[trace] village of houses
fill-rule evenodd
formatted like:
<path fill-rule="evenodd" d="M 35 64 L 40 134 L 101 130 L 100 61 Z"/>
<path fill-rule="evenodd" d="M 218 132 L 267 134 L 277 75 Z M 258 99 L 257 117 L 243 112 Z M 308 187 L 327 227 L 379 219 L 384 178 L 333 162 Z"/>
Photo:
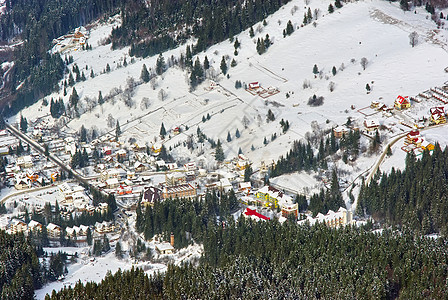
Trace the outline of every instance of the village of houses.
<path fill-rule="evenodd" d="M 159 158 L 163 145 L 163 140 L 149 145 L 138 141 L 131 145 L 120 143 L 112 134 L 106 134 L 88 143 L 79 143 L 77 136 L 65 136 L 55 131 L 40 120 L 30 121 L 27 136 L 47 146 L 50 153 L 56 156 L 69 166 L 73 155 L 78 151 L 87 154 L 91 163 L 82 170 L 78 170 L 78 174 L 103 193 L 114 195 L 120 211 L 114 215 L 121 217 L 108 222 L 98 222 L 93 226 L 82 225 L 64 228 L 52 223 L 45 225 L 50 239 L 56 247 L 62 233 L 81 246 L 85 246 L 88 229 L 98 237 L 104 235 L 117 238 L 125 223 L 123 219 L 134 214 L 138 201 L 143 207 L 168 198 L 181 198 L 190 199 L 204 196 L 207 190 L 229 191 L 233 189 L 239 198 L 241 205 L 240 213 L 249 218 L 266 221 L 276 217 L 283 221 L 294 219 L 300 222 L 322 222 L 332 227 L 337 227 L 355 223 L 352 211 L 343 208 L 313 217 L 308 213 L 300 213 L 292 195 L 271 186 L 256 185 L 258 181 L 243 182 L 245 168 L 251 164 L 250 159 L 241 154 L 227 161 L 216 170 L 211 171 L 200 167 L 193 161 L 180 165 L 175 162 L 167 162 Z M 46 203 L 60 206 L 62 218 L 69 218 L 82 213 L 97 213 L 105 214 L 109 208 L 105 202 L 94 207 L 89 191 L 72 178 L 63 178 L 61 168 L 7 130 L 1 130 L 0 135 L 0 154 L 7 159 L 4 176 L 6 185 L 3 190 L 1 203 L 5 205 L 8 213 L 0 216 L 0 228 L 13 233 L 41 231 L 44 225 L 34 220 L 25 223 L 24 211 L 41 213 Z M 356 110 L 361 116 L 363 126 L 362 133 L 369 137 L 374 137 L 377 132 L 386 132 L 391 131 L 384 120 L 401 128 L 400 134 L 406 133 L 402 151 L 420 153 L 425 149 L 432 150 L 436 141 L 426 141 L 419 131 L 432 126 L 446 123 L 445 106 L 448 102 L 448 92 L 440 88 L 433 88 L 414 97 L 397 96 L 393 106 L 388 106 L 380 101 L 373 101 L 369 106 Z M 170 241 L 160 241 L 155 244 L 155 250 L 161 255 L 173 253 L 173 236 Z M 341 125 L 333 128 L 333 132 L 336 138 L 340 138 L 351 129 L 359 130 L 359 127 Z M 16 155 L 14 150 L 23 142 L 24 154 Z M 267 167 L 263 164 L 258 172 L 267 172 Z M 98 153 L 93 164 L 94 150 Z"/>

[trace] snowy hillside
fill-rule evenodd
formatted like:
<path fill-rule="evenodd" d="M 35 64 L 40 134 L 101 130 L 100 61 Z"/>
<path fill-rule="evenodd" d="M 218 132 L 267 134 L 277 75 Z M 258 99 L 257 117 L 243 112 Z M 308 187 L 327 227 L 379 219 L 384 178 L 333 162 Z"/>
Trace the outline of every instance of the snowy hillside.
<path fill-rule="evenodd" d="M 208 74 L 220 85 L 209 91 L 210 83 L 208 79 L 194 91 L 190 91 L 187 72 L 173 66 L 149 83 L 139 84 L 127 94 L 125 90 L 132 77 L 138 84 L 143 64 L 154 70 L 157 57 L 131 59 L 128 55 L 128 48 L 112 51 L 109 45 L 100 45 L 119 20 L 114 19 L 108 24 L 98 24 L 92 29 L 88 43 L 93 46 L 93 50 L 68 53 L 87 77 L 87 81 L 76 83 L 75 87 L 80 97 L 79 108 L 83 112 L 80 117 L 69 121 L 64 131 L 75 133 L 83 125 L 88 129 L 96 129 L 101 133 L 115 130 L 115 121 L 119 121 L 123 132 L 121 140 L 127 142 L 131 138 L 150 144 L 160 139 L 159 134 L 162 121 L 167 130 L 180 126 L 184 130 L 182 134 L 168 138 L 164 141 L 167 148 L 172 147 L 172 155 L 181 160 L 201 160 L 205 163 L 213 161 L 210 148 L 205 145 L 193 151 L 186 150 L 181 144 L 197 132 L 197 125 L 209 138 L 222 140 L 227 160 L 233 158 L 240 148 L 258 167 L 262 161 L 271 162 L 290 149 L 292 141 L 306 137 L 306 133 L 316 129 L 315 120 L 321 129 L 345 123 L 350 116 L 361 126 L 365 116 L 356 110 L 370 105 L 371 101 L 379 100 L 391 106 L 398 94 L 413 96 L 433 86 L 442 86 L 447 78 L 444 68 L 448 66 L 445 28 L 439 30 L 426 11 L 419 7 L 415 12 L 403 12 L 396 3 L 381 1 L 350 2 L 330 15 L 327 10 L 328 1 L 311 1 L 309 6 L 318 19 L 302 28 L 303 15 L 309 10 L 302 0 L 296 0 L 266 19 L 267 24 L 254 25 L 255 37 L 251 38 L 248 30 L 236 36 L 241 44 L 238 55 L 234 55 L 233 42 L 225 41 L 197 55 L 202 63 L 206 55 L 212 67 Z M 250 94 L 242 88 L 235 89 L 236 79 L 245 84 L 258 81 L 264 88 L 275 87 L 281 92 L 266 99 Z M 30 120 L 50 113 L 40 100 L 36 105 L 25 110 L 21 113 Z M 256 38 L 264 38 L 268 34 L 273 43 L 264 55 L 256 53 Z M 179 58 L 181 53 L 185 53 L 186 45 L 162 54 L 166 61 Z M 372 158 L 359 159 L 355 176 L 373 164 Z M 307 106 L 308 99 L 314 94 L 325 97 L 321 107 Z M 102 105 L 96 105 L 99 90 L 104 95 L 119 94 Z M 227 56 L 228 79 L 219 71 L 222 56 Z M 419 44 L 413 48 L 409 43 L 409 35 L 413 30 L 419 34 Z M 296 29 L 290 36 L 282 37 L 289 19 Z M 63 97 L 66 105 L 72 90 L 68 87 L 66 97 L 62 91 L 45 98 Z M 284 135 L 279 124 L 280 119 L 288 120 L 292 126 Z M 275 114 L 275 121 L 267 123 L 266 116 L 269 109 Z M 397 121 L 380 118 L 380 123 L 392 127 Z M 363 57 L 368 61 L 365 71 L 360 63 Z M 313 65 L 318 67 L 321 74 L 314 76 Z M 366 94 L 366 84 L 371 85 L 371 92 Z M 241 133 L 240 139 L 235 137 L 236 128 Z M 229 67 L 232 59 L 238 64 L 234 67 Z M 304 81 L 309 82 L 310 88 L 303 88 Z M 110 72 L 104 72 L 107 64 L 112 68 Z M 201 122 L 208 113 L 211 120 Z M 329 91 L 330 81 L 334 87 L 334 92 Z M 226 141 L 229 132 L 233 141 Z M 92 69 L 96 77 L 89 78 Z M 167 97 L 160 97 L 162 89 Z M 333 65 L 336 69 L 336 75 L 332 74 Z M 278 137 L 271 142 L 273 133 Z M 125 57 L 127 66 L 123 66 Z M 401 128 L 396 134 L 407 128 Z"/>

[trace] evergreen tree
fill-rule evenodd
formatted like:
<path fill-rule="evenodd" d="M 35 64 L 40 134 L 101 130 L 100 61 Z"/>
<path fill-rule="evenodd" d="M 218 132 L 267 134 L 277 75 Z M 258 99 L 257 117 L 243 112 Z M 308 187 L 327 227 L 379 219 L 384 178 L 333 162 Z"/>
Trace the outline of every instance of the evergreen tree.
<path fill-rule="evenodd" d="M 292 24 L 291 20 L 289 20 L 286 27 L 285 33 L 286 35 L 290 35 L 294 32 L 294 28 Z"/>
<path fill-rule="evenodd" d="M 107 72 L 105 73 L 109 73 L 111 70 L 109 63 L 107 63 L 105 71 Z"/>
<path fill-rule="evenodd" d="M 332 4 L 330 3 L 328 7 L 328 11 L 330 14 L 334 12 L 334 8 Z"/>
<path fill-rule="evenodd" d="M 156 68 L 156 74 L 159 75 L 160 75 L 165 71 L 166 67 L 165 61 L 163 56 L 161 55 L 163 54 L 159 54 L 158 59 L 157 57 Z"/>
<path fill-rule="evenodd" d="M 121 259 L 123 256 L 121 244 L 119 241 L 117 241 L 115 249 L 115 254 L 118 259 Z"/>
<path fill-rule="evenodd" d="M 245 167 L 244 174 L 244 182 L 250 182 L 250 176 L 251 176 L 253 172 L 252 168 L 248 163 Z"/>
<path fill-rule="evenodd" d="M 162 122 L 160 130 L 160 136 L 162 136 L 164 138 L 166 134 L 166 130 L 164 126 L 163 122 Z"/>
<path fill-rule="evenodd" d="M 218 141 L 216 145 L 215 152 L 215 159 L 219 162 L 225 161 L 224 160 L 224 154 L 220 140 L 218 138 Z"/>
<path fill-rule="evenodd" d="M 335 7 L 337 8 L 341 8 L 343 6 L 340 0 L 336 0 L 335 3 Z"/>
<path fill-rule="evenodd" d="M 203 65 L 204 69 L 204 70 L 208 70 L 210 66 L 209 61 L 207 57 L 208 56 L 205 56 Z"/>
<path fill-rule="evenodd" d="M 336 68 L 337 67 L 333 66 L 332 71 L 333 76 L 335 76 L 337 72 Z"/>
<path fill-rule="evenodd" d="M 141 80 L 146 83 L 150 81 L 150 75 L 145 64 L 143 64 L 140 77 Z"/>
<path fill-rule="evenodd" d="M 115 138 L 117 142 L 119 139 L 120 134 L 121 136 L 121 129 L 119 123 L 119 122 L 117 119 L 115 133 Z"/>
<path fill-rule="evenodd" d="M 102 93 L 100 90 L 98 93 L 98 104 L 102 105 L 104 102 L 103 95 L 102 97 Z"/>
<path fill-rule="evenodd" d="M 319 74 L 319 70 L 316 64 L 313 66 L 313 74 L 315 74 L 315 75 Z"/>
<path fill-rule="evenodd" d="M 26 133 L 28 128 L 28 123 L 26 118 L 21 115 L 20 124 L 20 130 L 24 133 Z"/>
<path fill-rule="evenodd" d="M 191 69 L 193 66 L 193 62 L 191 49 L 190 45 L 187 45 L 186 50 L 186 56 L 185 63 L 186 67 Z"/>
<path fill-rule="evenodd" d="M 240 137 L 240 133 L 237 127 L 235 134 L 235 137 L 238 138 Z"/>
<path fill-rule="evenodd" d="M 227 142 L 231 142 L 232 140 L 230 133 L 229 131 L 227 137 Z"/>
<path fill-rule="evenodd" d="M 226 75 L 227 73 L 227 64 L 225 60 L 225 57 L 223 56 L 221 61 L 220 68 L 223 74 Z"/>
<path fill-rule="evenodd" d="M 253 27 L 251 25 L 249 32 L 250 38 L 253 38 L 255 35 Z"/>
<path fill-rule="evenodd" d="M 75 88 L 76 87 L 73 87 L 71 97 L 70 95 L 69 102 L 72 107 L 76 107 L 78 103 L 79 99 L 78 93 L 77 92 Z"/>

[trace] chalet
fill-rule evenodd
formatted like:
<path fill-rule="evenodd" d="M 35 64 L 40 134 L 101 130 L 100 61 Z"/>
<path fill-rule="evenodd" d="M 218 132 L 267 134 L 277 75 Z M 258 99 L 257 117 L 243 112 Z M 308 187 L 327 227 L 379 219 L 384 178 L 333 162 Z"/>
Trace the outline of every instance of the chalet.
<path fill-rule="evenodd" d="M 417 139 L 421 139 L 420 132 L 417 130 L 411 130 L 406 136 L 404 143 L 407 144 L 414 144 L 419 140 Z"/>
<path fill-rule="evenodd" d="M 290 201 L 285 201 L 287 202 L 282 202 L 280 205 L 281 209 L 281 213 L 283 217 L 287 218 L 291 216 L 295 219 L 297 220 L 298 216 L 298 203 L 294 204 Z"/>
<path fill-rule="evenodd" d="M 421 144 L 421 148 L 424 150 L 433 151 L 435 147 L 434 145 L 425 140 L 425 142 L 424 140 Z"/>
<path fill-rule="evenodd" d="M 167 186 L 175 186 L 185 184 L 187 180 L 185 174 L 178 172 L 172 172 L 174 173 L 169 173 L 165 174 L 165 181 Z"/>
<path fill-rule="evenodd" d="M 335 138 L 341 138 L 345 135 L 348 134 L 349 130 L 344 126 L 336 126 L 338 127 L 333 128 L 333 133 Z"/>
<path fill-rule="evenodd" d="M 145 187 L 142 198 L 141 203 L 143 205 L 148 206 L 154 206 L 155 203 L 161 201 L 161 190 L 153 186 L 148 186 L 150 187 Z"/>
<path fill-rule="evenodd" d="M 26 188 L 31 188 L 31 180 L 22 174 L 17 174 L 15 180 L 15 185 L 14 185 L 17 190 L 28 189 Z"/>
<path fill-rule="evenodd" d="M 160 143 L 154 143 L 152 147 L 152 152 L 156 155 L 157 155 L 161 152 L 162 146 L 162 144 Z"/>
<path fill-rule="evenodd" d="M 170 243 L 166 242 L 158 244 L 155 245 L 155 247 L 156 251 L 160 254 L 162 255 L 169 254 L 173 254 L 174 252 L 174 248 Z"/>
<path fill-rule="evenodd" d="M 122 149 L 121 149 L 117 151 L 116 154 L 117 158 L 122 158 L 122 159 L 126 158 L 127 153 L 126 150 Z"/>
<path fill-rule="evenodd" d="M 244 215 L 245 217 L 249 217 L 256 220 L 264 220 L 262 221 L 270 220 L 270 218 L 259 213 L 254 209 L 246 208 L 245 212 L 244 210 Z"/>
<path fill-rule="evenodd" d="M 364 125 L 367 131 L 373 131 L 378 130 L 379 126 L 380 126 L 378 120 L 376 119 L 368 119 L 364 120 Z"/>
<path fill-rule="evenodd" d="M 120 185 L 119 184 L 118 178 L 109 178 L 111 179 L 107 179 L 105 183 L 106 183 L 107 188 L 111 189 L 116 188 Z"/>
<path fill-rule="evenodd" d="M 173 134 L 176 135 L 178 135 L 180 132 L 180 128 L 179 127 L 175 127 L 173 130 Z"/>
<path fill-rule="evenodd" d="M 185 172 L 186 181 L 188 182 L 193 181 L 196 179 L 196 173 L 193 171 L 189 171 Z"/>
<path fill-rule="evenodd" d="M 250 192 L 251 188 L 252 188 L 251 183 L 252 182 L 240 182 L 238 185 L 238 189 L 240 192 L 244 192 L 246 193 Z"/>
<path fill-rule="evenodd" d="M 183 185 L 171 186 L 165 186 L 162 190 L 162 197 L 163 199 L 174 198 L 195 198 L 196 196 L 196 188 L 191 184 L 181 184 Z"/>
<path fill-rule="evenodd" d="M 131 181 L 136 179 L 136 177 L 135 172 L 131 171 L 127 171 L 126 178 L 126 179 Z"/>
<path fill-rule="evenodd" d="M 240 171 L 245 170 L 247 166 L 251 164 L 248 158 L 243 155 L 244 154 L 239 154 L 238 156 L 238 160 L 236 166 Z"/>
<path fill-rule="evenodd" d="M 319 219 L 319 221 L 325 223 L 327 226 L 335 228 L 338 227 L 352 224 L 353 223 L 352 216 L 352 212 L 346 209 L 341 207 L 337 212 L 335 212 L 331 210 L 325 215 Z"/>
<path fill-rule="evenodd" d="M 233 188 L 231 183 L 230 182 L 228 178 L 221 178 L 219 182 L 220 189 L 226 192 L 228 192 Z"/>
<path fill-rule="evenodd" d="M 141 162 L 140 161 L 136 161 L 134 164 L 134 168 L 135 172 L 142 172 L 146 170 L 147 168 L 147 166 Z"/>
<path fill-rule="evenodd" d="M 31 220 L 28 225 L 28 230 L 34 233 L 41 232 L 42 232 L 43 226 L 42 224 L 34 220 Z"/>
<path fill-rule="evenodd" d="M 65 145 L 65 152 L 66 154 L 70 154 L 72 156 L 76 154 L 77 149 L 76 144 L 72 143 L 70 144 Z"/>
<path fill-rule="evenodd" d="M 19 232 L 24 232 L 27 228 L 27 227 L 26 223 L 18 219 L 13 219 L 10 223 L 10 230 L 12 234 L 21 233 Z"/>
<path fill-rule="evenodd" d="M 95 225 L 95 231 L 100 234 L 102 234 L 111 232 L 115 231 L 116 227 L 112 222 L 108 222 L 104 221 L 101 223 L 97 222 Z"/>
<path fill-rule="evenodd" d="M 249 83 L 248 87 L 250 88 L 248 89 L 256 89 L 260 88 L 260 86 L 259 82 L 251 82 L 253 83 Z"/>
<path fill-rule="evenodd" d="M 112 149 L 110 147 L 106 146 L 105 145 L 102 149 L 103 156 L 104 155 L 111 155 L 112 153 Z"/>
<path fill-rule="evenodd" d="M 430 115 L 431 113 L 430 120 L 433 124 L 442 124 L 446 123 L 446 119 L 445 114 L 444 107 L 434 107 L 430 109 Z"/>
<path fill-rule="evenodd" d="M 370 107 L 370 108 L 374 109 L 379 107 L 380 103 L 380 102 L 375 100 L 371 102 Z"/>
<path fill-rule="evenodd" d="M 410 108 L 411 104 L 410 105 L 409 97 L 407 96 L 404 97 L 399 95 L 396 99 L 394 103 L 394 107 L 399 110 Z"/>
<path fill-rule="evenodd" d="M 18 157 L 16 163 L 17 166 L 23 168 L 31 168 L 33 165 L 32 157 L 29 155 L 25 155 L 27 156 Z"/>
<path fill-rule="evenodd" d="M 101 174 L 101 181 L 107 181 L 109 179 L 116 178 L 116 179 L 120 178 L 120 171 L 116 169 L 110 169 L 103 171 Z"/>
<path fill-rule="evenodd" d="M 188 163 L 184 164 L 184 170 L 188 172 L 189 171 L 196 171 L 197 169 L 197 167 L 195 163 L 193 162 Z"/>
<path fill-rule="evenodd" d="M 48 237 L 51 238 L 55 239 L 60 237 L 62 229 L 61 228 L 61 227 L 53 223 L 49 223 L 47 226 Z"/>

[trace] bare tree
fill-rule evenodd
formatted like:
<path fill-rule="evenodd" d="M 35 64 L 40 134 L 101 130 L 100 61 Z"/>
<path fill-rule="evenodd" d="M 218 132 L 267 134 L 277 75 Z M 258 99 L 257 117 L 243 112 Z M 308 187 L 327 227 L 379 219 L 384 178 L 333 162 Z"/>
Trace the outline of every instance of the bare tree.
<path fill-rule="evenodd" d="M 157 78 L 156 76 L 155 76 L 151 78 L 150 83 L 153 90 L 155 90 L 158 85 Z"/>
<path fill-rule="evenodd" d="M 167 92 L 163 89 L 161 89 L 158 94 L 158 98 L 160 101 L 164 101 L 167 97 L 168 96 Z"/>
<path fill-rule="evenodd" d="M 415 31 L 414 31 L 409 34 L 410 45 L 413 47 L 415 47 L 418 43 L 419 36 L 417 32 Z"/>
<path fill-rule="evenodd" d="M 365 70 L 368 64 L 368 62 L 367 58 L 363 57 L 363 59 L 362 57 L 360 63 L 363 69 L 364 70 Z"/>
<path fill-rule="evenodd" d="M 107 118 L 107 123 L 108 127 L 112 128 L 113 127 L 114 127 L 116 122 L 115 121 L 115 120 L 112 115 L 112 114 L 109 113 L 108 117 Z"/>
<path fill-rule="evenodd" d="M 148 108 L 150 105 L 150 99 L 146 97 L 144 97 L 141 101 L 140 107 L 142 111 L 143 110 L 148 109 Z"/>
<path fill-rule="evenodd" d="M 314 11 L 314 19 L 317 20 L 320 14 L 320 9 L 319 8 L 315 8 Z"/>
<path fill-rule="evenodd" d="M 311 88 L 311 83 L 310 81 L 305 79 L 302 86 L 303 88 L 304 89 Z"/>
<path fill-rule="evenodd" d="M 333 92 L 335 89 L 335 84 L 332 80 L 329 84 L 328 89 L 329 87 L 330 92 Z"/>
<path fill-rule="evenodd" d="M 249 124 L 250 124 L 250 121 L 248 117 L 246 116 L 244 116 L 242 120 L 242 123 L 245 129 L 247 129 Z"/>

